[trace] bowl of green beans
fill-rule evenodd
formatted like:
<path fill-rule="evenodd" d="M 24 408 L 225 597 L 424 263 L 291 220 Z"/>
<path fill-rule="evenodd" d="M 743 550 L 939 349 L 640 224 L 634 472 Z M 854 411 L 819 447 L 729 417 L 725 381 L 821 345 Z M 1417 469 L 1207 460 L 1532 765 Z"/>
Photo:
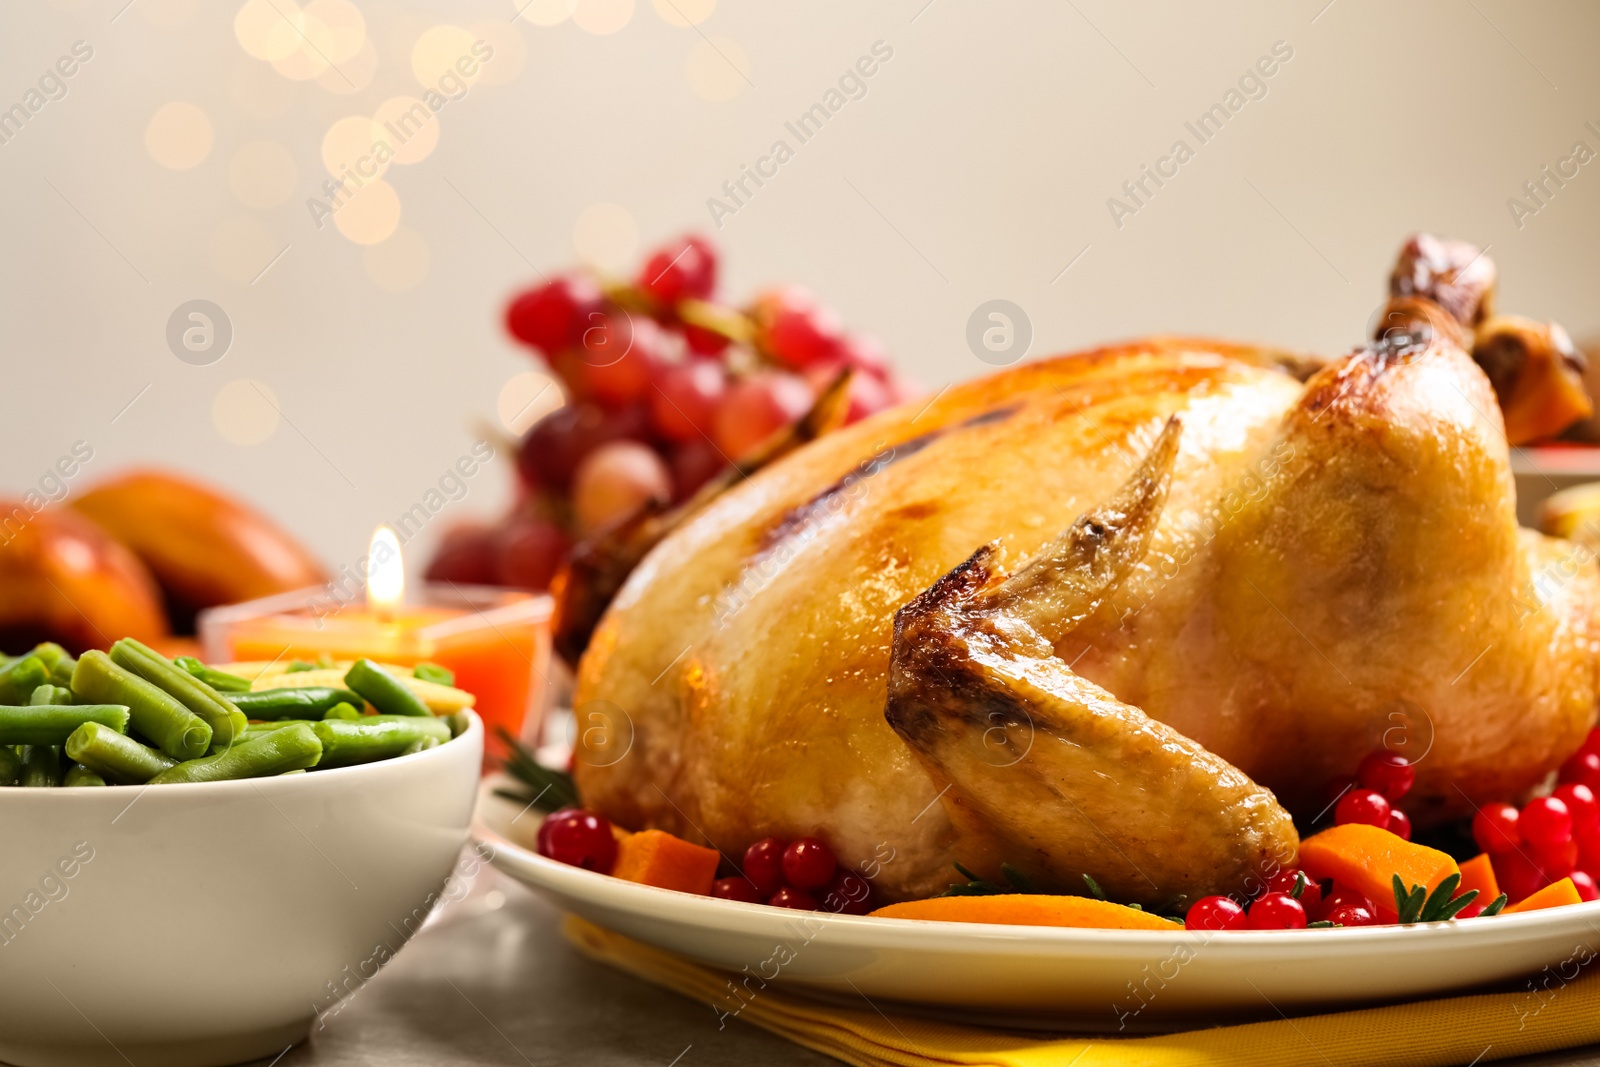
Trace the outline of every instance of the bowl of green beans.
<path fill-rule="evenodd" d="M 365 660 L 340 668 L 334 684 L 296 684 L 288 674 L 251 679 L 125 640 L 75 658 L 53 644 L 0 660 L 0 1017 L 0 1062 L 25 1066 L 103 1064 L 223 1065 L 276 1055 L 307 1034 L 367 981 L 426 920 L 465 844 L 482 759 L 483 725 L 446 672 L 419 666 L 413 674 Z"/>

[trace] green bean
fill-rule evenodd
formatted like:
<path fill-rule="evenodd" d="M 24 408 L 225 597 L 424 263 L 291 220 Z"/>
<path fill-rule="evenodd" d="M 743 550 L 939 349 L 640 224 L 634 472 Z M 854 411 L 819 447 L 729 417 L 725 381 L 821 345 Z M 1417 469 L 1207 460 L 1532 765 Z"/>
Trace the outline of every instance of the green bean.
<path fill-rule="evenodd" d="M 286 687 L 237 693 L 222 693 L 223 697 L 251 719 L 260 720 L 318 718 L 328 710 L 342 702 L 363 708 L 366 702 L 357 694 L 346 689 L 330 687 Z"/>
<path fill-rule="evenodd" d="M 123 705 L 104 704 L 100 705 L 50 705 L 0 706 L 0 745 L 27 745 L 42 746 L 61 745 L 80 726 L 87 722 L 96 722 L 120 733 L 125 732 L 129 719 L 129 708 Z"/>
<path fill-rule="evenodd" d="M 66 787 L 102 787 L 107 785 L 106 780 L 97 773 L 78 763 L 73 763 L 64 776 L 62 785 Z"/>
<path fill-rule="evenodd" d="M 415 665 L 413 672 L 413 677 L 418 679 L 452 687 L 455 685 L 455 675 L 453 671 L 440 665 L 429 662 L 423 662 Z"/>
<path fill-rule="evenodd" d="M 295 660 L 290 662 L 286 668 L 284 673 L 293 673 L 308 672 L 317 669 L 317 664 L 299 660 Z"/>
<path fill-rule="evenodd" d="M 432 714 L 426 704 L 402 681 L 390 674 L 370 659 L 360 659 L 352 666 L 345 676 L 346 685 L 371 703 L 380 713 L 424 717 Z"/>
<path fill-rule="evenodd" d="M 191 675 L 154 650 L 131 638 L 116 641 L 109 653 L 113 662 L 170 694 L 212 729 L 211 745 L 224 750 L 243 729 L 247 721 L 246 717 L 205 682 Z"/>
<path fill-rule="evenodd" d="M 57 787 L 62 783 L 59 749 L 48 744 L 27 746 L 22 752 L 23 771 L 19 785 L 32 788 Z"/>
<path fill-rule="evenodd" d="M 470 727 L 470 717 L 468 712 L 463 710 L 451 714 L 442 718 L 450 725 L 452 737 L 458 737 L 465 733 Z"/>
<path fill-rule="evenodd" d="M 417 740 L 410 745 L 400 754 L 408 755 L 427 750 L 436 747 L 441 743 L 438 738 L 430 736 Z"/>
<path fill-rule="evenodd" d="M 45 665 L 53 683 L 62 686 L 68 686 L 77 661 L 61 646 L 53 642 L 45 642 L 36 646 L 30 654 L 40 659 Z"/>
<path fill-rule="evenodd" d="M 316 765 L 322 754 L 322 746 L 309 724 L 298 723 L 237 745 L 225 753 L 182 763 L 150 779 L 151 785 L 203 782 L 271 776 Z"/>
<path fill-rule="evenodd" d="M 50 683 L 50 672 L 45 662 L 38 657 L 31 654 L 15 660 L 0 669 L 0 703 L 15 705 L 25 703 L 38 685 Z"/>
<path fill-rule="evenodd" d="M 28 705 L 72 705 L 74 701 L 73 694 L 69 688 L 54 685 L 46 683 L 35 688 L 28 701 Z"/>
<path fill-rule="evenodd" d="M 72 687 L 76 695 L 96 703 L 119 703 L 129 707 L 131 726 L 170 757 L 178 760 L 195 758 L 205 753 L 211 742 L 212 728 L 175 697 L 153 684 L 116 664 L 102 651 L 90 651 L 80 658 L 74 673 Z"/>
<path fill-rule="evenodd" d="M 443 720 L 432 717 L 382 715 L 365 717 L 359 722 L 336 720 L 322 720 L 311 725 L 322 743 L 323 753 L 319 768 L 343 766 L 380 760 L 404 754 L 411 745 L 430 737 L 439 742 L 450 741 L 450 728 Z"/>
<path fill-rule="evenodd" d="M 23 764 L 22 759 L 16 750 L 8 746 L 0 746 L 0 787 L 6 787 L 18 785 L 22 776 Z"/>
<path fill-rule="evenodd" d="M 172 662 L 192 676 L 207 684 L 219 692 L 242 692 L 251 690 L 252 683 L 250 679 L 211 668 L 193 656 L 179 656 Z"/>
<path fill-rule="evenodd" d="M 350 703 L 346 702 L 339 702 L 322 715 L 322 719 L 357 720 L 364 718 L 363 712 Z"/>
<path fill-rule="evenodd" d="M 116 732 L 96 723 L 87 723 L 73 732 L 65 743 L 66 755 L 115 784 L 139 784 L 176 765 L 173 760 L 127 736 Z"/>

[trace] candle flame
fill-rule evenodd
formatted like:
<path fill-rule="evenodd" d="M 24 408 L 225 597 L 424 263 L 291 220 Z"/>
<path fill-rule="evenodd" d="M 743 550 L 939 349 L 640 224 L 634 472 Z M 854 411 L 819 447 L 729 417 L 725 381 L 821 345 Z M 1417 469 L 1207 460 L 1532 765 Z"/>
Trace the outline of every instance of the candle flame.
<path fill-rule="evenodd" d="M 380 616 L 391 616 L 404 600 L 405 575 L 399 540 L 393 529 L 386 525 L 379 525 L 373 532 L 369 549 L 367 596 L 369 608 Z"/>

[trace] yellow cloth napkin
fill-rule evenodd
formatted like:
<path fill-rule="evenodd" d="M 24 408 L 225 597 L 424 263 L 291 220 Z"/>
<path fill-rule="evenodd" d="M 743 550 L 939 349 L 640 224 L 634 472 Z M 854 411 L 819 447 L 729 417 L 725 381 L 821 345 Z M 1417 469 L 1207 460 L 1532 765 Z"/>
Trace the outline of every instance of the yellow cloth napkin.
<path fill-rule="evenodd" d="M 744 1003 L 737 1016 L 797 1043 L 862 1067 L 948 1065 L 979 1067 L 1240 1067 L 1325 1064 L 1331 1067 L 1380 1063 L 1416 1067 L 1449 1067 L 1574 1047 L 1600 1041 L 1600 973 L 1582 973 L 1567 982 L 1552 969 L 1534 984 L 1515 991 L 1456 997 L 1384 1007 L 1147 1037 L 1041 1038 L 882 1012 L 863 997 L 861 1010 L 840 1008 L 768 986 Z M 645 980 L 709 1004 L 721 1017 L 729 1008 L 728 975 L 604 929 L 576 917 L 567 918 L 564 933 L 586 955 Z"/>

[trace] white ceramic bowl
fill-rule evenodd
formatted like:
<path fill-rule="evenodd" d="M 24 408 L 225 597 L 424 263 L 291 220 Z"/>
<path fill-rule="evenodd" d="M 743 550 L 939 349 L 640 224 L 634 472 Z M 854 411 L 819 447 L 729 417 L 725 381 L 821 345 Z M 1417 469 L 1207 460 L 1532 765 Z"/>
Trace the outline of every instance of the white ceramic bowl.
<path fill-rule="evenodd" d="M 359 989 L 420 925 L 443 887 L 467 838 L 482 754 L 483 727 L 474 714 L 468 732 L 432 750 L 371 764 L 274 778 L 172 786 L 0 790 L 0 1061 L 25 1067 L 146 1064 L 204 1067 L 272 1056 L 306 1036 L 319 1015 Z"/>

